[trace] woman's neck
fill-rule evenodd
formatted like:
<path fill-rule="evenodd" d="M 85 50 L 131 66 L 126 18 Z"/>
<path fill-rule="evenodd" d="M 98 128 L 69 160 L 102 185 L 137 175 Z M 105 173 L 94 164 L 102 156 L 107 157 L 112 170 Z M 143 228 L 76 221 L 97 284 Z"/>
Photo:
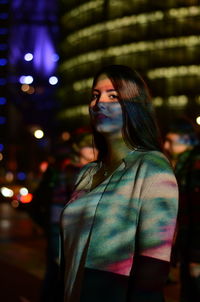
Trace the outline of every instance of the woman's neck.
<path fill-rule="evenodd" d="M 106 136 L 105 138 L 107 143 L 108 151 L 108 153 L 105 159 L 105 164 L 107 165 L 111 165 L 123 159 L 131 150 L 124 141 L 124 139 L 120 137 L 110 137 Z"/>

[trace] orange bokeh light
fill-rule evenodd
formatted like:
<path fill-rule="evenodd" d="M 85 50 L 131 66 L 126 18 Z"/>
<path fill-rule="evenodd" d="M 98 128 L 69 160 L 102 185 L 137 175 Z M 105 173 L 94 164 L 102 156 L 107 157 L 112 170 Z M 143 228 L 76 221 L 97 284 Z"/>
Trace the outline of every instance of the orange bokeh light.
<path fill-rule="evenodd" d="M 32 201 L 33 197 L 34 196 L 30 193 L 26 194 L 28 195 L 24 195 L 20 196 L 20 201 L 23 203 L 30 203 Z"/>
<path fill-rule="evenodd" d="M 44 162 L 41 162 L 39 167 L 40 171 L 44 173 L 47 169 L 49 164 L 47 161 L 42 161 Z"/>

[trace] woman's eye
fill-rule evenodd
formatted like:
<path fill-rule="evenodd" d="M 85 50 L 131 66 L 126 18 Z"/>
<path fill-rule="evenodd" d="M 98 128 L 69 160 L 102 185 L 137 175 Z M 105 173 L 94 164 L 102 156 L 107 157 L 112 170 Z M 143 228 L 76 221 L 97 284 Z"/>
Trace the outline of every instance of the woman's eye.
<path fill-rule="evenodd" d="M 109 97 L 112 99 L 118 99 L 118 95 L 110 95 Z"/>
<path fill-rule="evenodd" d="M 92 94 L 92 95 L 91 99 L 94 100 L 98 100 L 99 96 L 98 94 Z"/>

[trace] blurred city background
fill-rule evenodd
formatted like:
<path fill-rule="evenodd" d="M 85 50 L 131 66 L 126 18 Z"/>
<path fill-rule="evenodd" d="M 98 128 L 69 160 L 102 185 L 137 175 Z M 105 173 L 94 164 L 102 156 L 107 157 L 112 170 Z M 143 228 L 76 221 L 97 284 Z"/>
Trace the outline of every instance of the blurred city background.
<path fill-rule="evenodd" d="M 158 120 L 163 134 L 166 127 L 172 118 L 184 115 L 192 120 L 199 133 L 200 126 L 200 0 L 31 0 L 0 0 L 0 262 L 1 266 L 0 275 L 1 286 L 0 300 L 9 302 L 22 301 L 38 302 L 46 264 L 46 238 L 43 230 L 29 215 L 34 196 L 48 168 L 55 160 L 55 155 L 61 155 L 65 165 L 75 159 L 70 153 L 76 153 L 81 134 L 90 132 L 88 113 L 88 104 L 90 97 L 90 89 L 93 75 L 102 66 L 109 64 L 126 64 L 137 70 L 142 74 L 150 88 Z M 166 292 L 167 302 L 177 302 L 178 279 L 176 270 L 174 274 L 175 281 L 167 285 Z"/>

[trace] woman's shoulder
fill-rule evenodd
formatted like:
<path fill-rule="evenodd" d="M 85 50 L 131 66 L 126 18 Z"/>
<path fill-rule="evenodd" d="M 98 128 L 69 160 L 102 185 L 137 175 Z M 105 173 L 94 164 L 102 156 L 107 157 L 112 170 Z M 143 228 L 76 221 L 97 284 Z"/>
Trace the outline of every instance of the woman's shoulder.
<path fill-rule="evenodd" d="M 135 170 L 137 170 L 137 181 L 140 185 L 142 183 L 143 188 L 145 188 L 143 192 L 147 192 L 150 188 L 156 191 L 167 188 L 173 192 L 174 196 L 177 196 L 177 183 L 172 167 L 169 162 L 169 161 L 163 153 L 158 151 L 145 151 L 139 152 L 137 156 L 136 166 L 133 164 L 130 168 L 129 173 L 135 173 Z"/>
<path fill-rule="evenodd" d="M 160 151 L 146 151 L 144 157 L 143 156 L 144 161 L 151 162 L 154 164 L 159 165 L 169 165 L 171 168 L 171 165 L 167 157 Z"/>
<path fill-rule="evenodd" d="M 139 166 L 143 166 L 143 170 L 146 166 L 146 168 L 151 170 L 152 171 L 163 171 L 163 170 L 167 171 L 172 172 L 172 167 L 169 161 L 165 155 L 161 152 L 159 151 L 137 150 L 135 154 L 131 155 L 133 156 L 129 158 L 129 161 L 130 163 L 135 161 L 135 159 Z"/>

